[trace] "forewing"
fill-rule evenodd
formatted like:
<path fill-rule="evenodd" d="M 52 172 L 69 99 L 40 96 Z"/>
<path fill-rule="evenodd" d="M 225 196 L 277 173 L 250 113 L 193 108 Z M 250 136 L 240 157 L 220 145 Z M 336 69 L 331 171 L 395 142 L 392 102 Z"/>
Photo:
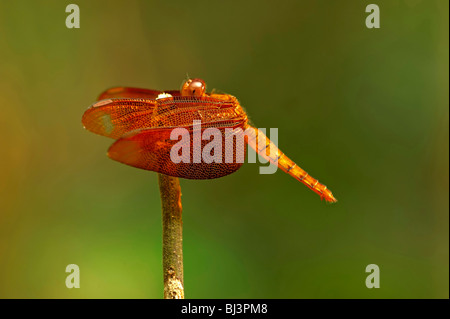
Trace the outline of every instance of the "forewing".
<path fill-rule="evenodd" d="M 94 133 L 108 137 L 117 139 L 126 133 L 137 129 L 149 127 L 149 122 L 156 107 L 156 101 L 151 99 L 108 99 L 100 101 L 94 104 L 83 114 L 82 121 L 85 128 Z"/>
<path fill-rule="evenodd" d="M 159 94 L 163 93 L 162 91 L 139 88 L 127 87 L 115 87 L 107 90 L 101 94 L 98 99 L 99 101 L 104 99 L 119 98 L 137 98 L 152 99 L 156 99 Z M 177 90 L 172 90 L 168 91 L 163 91 L 174 96 L 179 96 L 180 92 Z"/>
<path fill-rule="evenodd" d="M 156 99 L 163 91 L 126 87 L 115 87 L 103 92 L 98 99 L 100 101 L 92 105 L 83 115 L 82 122 L 85 128 L 94 133 L 116 139 L 129 132 L 138 129 L 151 127 L 150 120 L 154 114 L 157 103 Z M 164 91 L 173 96 L 178 96 L 181 94 L 176 90 Z"/>

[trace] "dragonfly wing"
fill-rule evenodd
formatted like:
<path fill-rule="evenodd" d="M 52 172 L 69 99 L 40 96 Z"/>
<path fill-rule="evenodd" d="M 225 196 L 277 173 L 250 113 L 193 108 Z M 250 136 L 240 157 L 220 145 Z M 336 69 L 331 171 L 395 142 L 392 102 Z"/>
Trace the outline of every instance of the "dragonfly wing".
<path fill-rule="evenodd" d="M 92 105 L 83 115 L 82 122 L 85 128 L 94 133 L 116 139 L 128 132 L 138 129 L 151 126 L 149 122 L 156 107 L 156 101 L 149 99 L 106 99 L 98 102 Z"/>
<path fill-rule="evenodd" d="M 116 139 L 129 132 L 134 130 L 153 126 L 150 122 L 155 110 L 157 103 L 156 97 L 163 91 L 125 87 L 116 87 L 103 92 L 99 97 L 99 101 L 90 106 L 83 116 L 82 121 L 85 128 L 94 133 Z M 180 96 L 179 91 L 172 90 L 164 92 L 175 96 Z"/>
<path fill-rule="evenodd" d="M 156 99 L 159 94 L 163 93 L 162 91 L 138 88 L 128 87 L 115 87 L 107 90 L 98 96 L 98 100 L 108 99 L 115 98 L 137 98 L 152 99 Z M 180 94 L 179 90 L 172 90 L 168 91 L 163 91 L 173 96 L 179 96 Z"/>
<path fill-rule="evenodd" d="M 216 98 L 203 97 L 199 98 L 187 97 L 180 97 L 178 91 L 166 91 L 173 96 L 171 97 L 156 99 L 157 95 L 160 91 L 129 88 L 115 88 L 105 92 L 101 97 L 112 97 L 94 103 L 83 115 L 82 122 L 85 128 L 97 134 L 117 139 L 127 133 L 138 129 L 151 128 L 165 126 L 169 127 L 190 125 L 195 120 L 213 121 L 217 120 L 221 121 L 223 117 L 237 116 L 239 119 L 243 114 L 235 114 L 234 108 L 237 103 L 233 100 L 227 100 Z M 141 96 L 148 96 L 135 98 L 125 97 L 117 98 L 117 96 L 139 96 L 141 90 L 144 92 Z"/>
<path fill-rule="evenodd" d="M 190 179 L 213 179 L 228 175 L 236 171 L 242 166 L 243 162 L 239 160 L 235 146 L 224 142 L 227 135 L 233 134 L 223 128 L 217 128 L 220 132 L 222 140 L 220 146 L 221 155 L 218 162 L 206 162 L 203 155 L 198 163 L 194 163 L 194 146 L 193 131 L 192 127 L 186 127 L 184 133 L 180 134 L 176 140 L 170 138 L 172 128 L 155 128 L 139 130 L 121 138 L 114 143 L 108 150 L 108 156 L 112 159 L 131 166 L 172 176 Z M 173 155 L 189 154 L 189 158 L 185 158 L 187 162 L 172 160 L 171 155 L 171 150 L 176 144 L 176 150 Z M 203 152 L 212 139 L 206 141 L 202 139 L 200 143 L 201 147 L 198 151 Z M 227 149 L 232 152 L 232 161 L 226 159 Z M 241 158 L 245 158 L 245 144 L 241 148 L 244 154 Z M 220 150 L 214 149 L 213 153 Z"/>

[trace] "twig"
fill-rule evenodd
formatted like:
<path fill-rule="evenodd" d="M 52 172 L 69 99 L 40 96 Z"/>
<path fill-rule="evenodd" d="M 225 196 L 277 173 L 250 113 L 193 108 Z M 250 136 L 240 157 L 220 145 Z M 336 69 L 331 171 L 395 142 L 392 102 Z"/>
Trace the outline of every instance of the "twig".
<path fill-rule="evenodd" d="M 183 266 L 182 239 L 182 215 L 181 190 L 178 178 L 160 174 L 158 174 L 158 181 L 160 190 L 162 205 L 163 242 L 163 264 L 164 286 L 164 299 L 184 299 Z"/>

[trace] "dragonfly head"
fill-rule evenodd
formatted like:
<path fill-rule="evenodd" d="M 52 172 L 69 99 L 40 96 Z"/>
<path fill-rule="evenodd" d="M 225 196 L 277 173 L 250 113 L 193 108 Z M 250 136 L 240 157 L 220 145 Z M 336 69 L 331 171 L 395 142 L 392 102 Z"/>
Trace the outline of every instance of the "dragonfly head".
<path fill-rule="evenodd" d="M 181 89 L 181 95 L 184 96 L 202 96 L 204 95 L 206 90 L 206 86 L 205 82 L 201 79 L 195 78 L 197 79 L 189 79 L 184 82 Z"/>

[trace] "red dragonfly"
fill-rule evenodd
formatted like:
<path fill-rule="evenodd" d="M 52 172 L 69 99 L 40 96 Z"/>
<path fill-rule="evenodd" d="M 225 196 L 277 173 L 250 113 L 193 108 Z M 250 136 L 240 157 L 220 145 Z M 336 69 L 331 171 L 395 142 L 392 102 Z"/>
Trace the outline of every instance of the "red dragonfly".
<path fill-rule="evenodd" d="M 195 133 L 194 121 L 201 121 L 201 130 L 217 128 L 225 139 L 230 129 L 234 132 L 245 132 L 243 140 L 265 159 L 302 183 L 329 202 L 336 202 L 332 192 L 302 169 L 277 148 L 275 144 L 266 137 L 262 131 L 250 125 L 247 115 L 235 97 L 228 94 L 207 93 L 205 82 L 200 79 L 190 79 L 184 82 L 180 90 L 161 91 L 145 89 L 122 87 L 113 88 L 106 91 L 99 96 L 98 102 L 89 107 L 81 119 L 85 128 L 94 133 L 116 139 L 115 143 L 108 149 L 108 156 L 112 159 L 139 168 L 177 177 L 192 179 L 209 179 L 221 177 L 237 171 L 243 163 L 238 161 L 237 138 L 231 143 L 222 143 L 222 161 L 209 163 L 203 160 L 199 162 L 175 163 L 171 159 L 170 154 L 172 147 L 179 141 L 171 139 L 171 132 L 176 128 L 185 128 L 190 138 Z M 232 161 L 224 159 L 231 147 Z M 202 140 L 201 145 L 205 146 L 207 141 Z M 193 146 L 189 150 L 192 159 Z"/>

